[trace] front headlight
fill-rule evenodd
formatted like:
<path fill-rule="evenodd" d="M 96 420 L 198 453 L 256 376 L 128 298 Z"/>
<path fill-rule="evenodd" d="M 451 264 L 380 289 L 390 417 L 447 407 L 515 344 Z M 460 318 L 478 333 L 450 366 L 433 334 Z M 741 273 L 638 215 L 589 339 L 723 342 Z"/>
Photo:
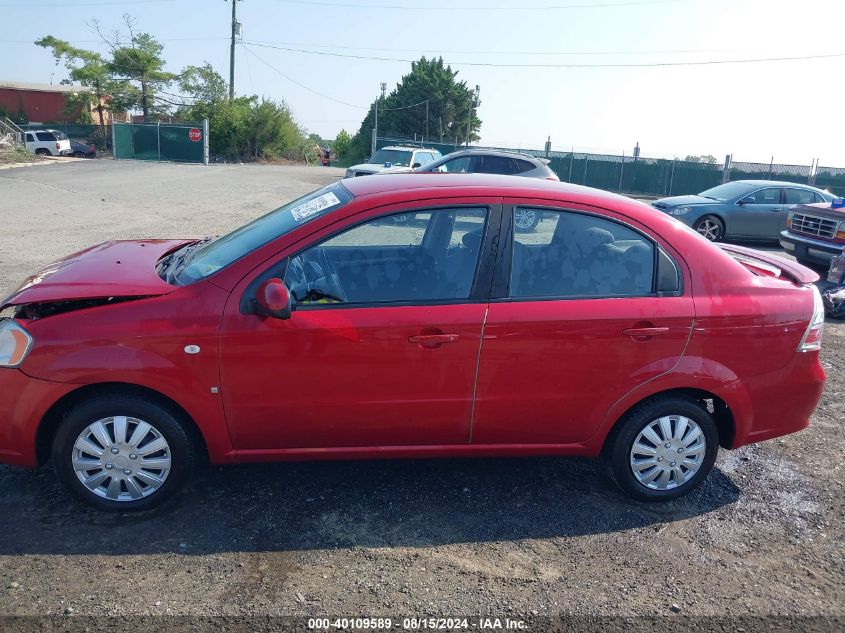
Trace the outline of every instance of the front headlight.
<path fill-rule="evenodd" d="M 679 207 L 675 208 L 671 208 L 667 210 L 667 214 L 674 216 L 679 216 L 684 215 L 688 213 L 692 210 L 692 207 Z"/>
<path fill-rule="evenodd" d="M 31 348 L 33 340 L 30 334 L 20 325 L 15 321 L 11 319 L 0 320 L 0 367 L 17 367 L 24 361 Z"/>

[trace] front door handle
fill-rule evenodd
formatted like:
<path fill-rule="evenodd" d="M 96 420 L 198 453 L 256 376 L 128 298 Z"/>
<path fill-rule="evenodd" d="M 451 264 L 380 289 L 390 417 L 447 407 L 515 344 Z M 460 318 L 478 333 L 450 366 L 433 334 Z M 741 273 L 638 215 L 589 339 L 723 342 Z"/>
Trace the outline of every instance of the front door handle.
<path fill-rule="evenodd" d="M 774 208 L 770 210 L 774 212 L 782 211 L 784 209 L 780 208 Z"/>
<path fill-rule="evenodd" d="M 669 327 L 637 327 L 635 328 L 630 328 L 623 330 L 623 334 L 630 337 L 635 340 L 642 341 L 648 340 L 655 336 L 665 335 L 669 333 L 670 329 Z"/>
<path fill-rule="evenodd" d="M 446 343 L 453 343 L 458 341 L 460 337 L 458 334 L 419 334 L 421 335 L 410 336 L 408 340 L 411 343 L 418 344 L 424 348 L 436 348 Z"/>

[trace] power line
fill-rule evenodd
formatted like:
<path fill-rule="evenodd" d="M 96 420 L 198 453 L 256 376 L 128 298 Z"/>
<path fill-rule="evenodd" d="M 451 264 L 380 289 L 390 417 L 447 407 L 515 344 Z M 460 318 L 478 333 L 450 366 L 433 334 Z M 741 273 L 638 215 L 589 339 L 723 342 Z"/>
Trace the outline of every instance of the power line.
<path fill-rule="evenodd" d="M 473 62 L 450 61 L 449 66 L 464 66 L 506 68 L 633 68 L 687 66 L 697 66 L 791 61 L 821 59 L 845 57 L 845 52 L 836 53 L 796 56 L 719 60 L 683 61 L 628 63 L 513 63 Z M 326 52 L 301 49 L 301 48 L 277 46 L 255 42 L 246 42 L 253 46 L 314 55 L 365 60 L 405 63 L 412 63 L 418 60 Z"/>
<path fill-rule="evenodd" d="M 287 75 L 271 64 L 260 57 L 243 42 L 240 43 L 242 48 L 272 70 L 290 82 L 316 95 L 342 105 L 358 109 L 368 109 L 368 107 L 349 103 L 335 98 L 320 92 L 305 85 Z"/>
<path fill-rule="evenodd" d="M 175 0 L 126 0 L 124 1 L 90 2 L 41 3 L 36 3 L 6 4 L 0 5 L 0 9 L 11 8 L 43 8 L 66 7 L 77 7 L 84 6 L 95 7 L 117 5 L 142 4 L 161 3 L 169 3 Z"/>
<path fill-rule="evenodd" d="M 424 100 L 414 104 L 399 107 L 391 108 L 385 108 L 383 107 L 379 109 L 383 112 L 390 111 L 395 111 L 407 109 L 411 108 L 428 103 L 431 100 Z"/>
<path fill-rule="evenodd" d="M 519 5 L 507 6 L 442 6 L 416 5 L 364 4 L 349 2 L 330 2 L 314 0 L 277 0 L 285 3 L 334 8 L 374 9 L 418 11 L 517 11 L 545 11 L 591 9 L 634 6 L 655 5 L 682 2 L 687 0 L 633 0 L 611 1 L 596 3 L 581 3 L 535 6 L 523 6 Z"/>

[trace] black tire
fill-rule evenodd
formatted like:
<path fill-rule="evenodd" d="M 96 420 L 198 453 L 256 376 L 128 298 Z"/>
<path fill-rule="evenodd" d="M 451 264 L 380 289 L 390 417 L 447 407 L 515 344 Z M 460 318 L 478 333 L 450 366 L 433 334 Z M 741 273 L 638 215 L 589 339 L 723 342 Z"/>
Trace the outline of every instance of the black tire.
<path fill-rule="evenodd" d="M 692 401 L 680 397 L 668 396 L 653 399 L 634 407 L 617 426 L 608 440 L 604 455 L 612 478 L 627 495 L 637 500 L 650 502 L 671 500 L 682 496 L 701 484 L 712 469 L 718 452 L 719 442 L 718 430 L 712 417 L 703 407 Z M 655 489 L 648 487 L 639 481 L 634 474 L 631 464 L 631 453 L 634 442 L 646 426 L 664 416 L 683 416 L 695 422 L 701 430 L 705 441 L 705 451 L 697 471 L 685 482 L 672 488 L 662 489 Z"/>
<path fill-rule="evenodd" d="M 693 225 L 693 229 L 701 234 L 710 241 L 715 242 L 721 241 L 725 235 L 725 227 L 724 223 L 719 217 L 712 215 L 705 215 L 698 219 Z"/>
<path fill-rule="evenodd" d="M 73 154 L 73 155 L 75 158 L 79 158 L 83 159 L 86 158 L 86 154 L 80 151 L 78 151 Z"/>
<path fill-rule="evenodd" d="M 175 412 L 155 401 L 128 394 L 106 394 L 85 400 L 66 412 L 53 440 L 51 457 L 55 471 L 60 481 L 71 493 L 82 501 L 99 509 L 110 511 L 135 511 L 146 510 L 159 506 L 186 484 L 196 467 L 198 450 L 181 417 Z M 105 498 L 94 493 L 82 483 L 73 466 L 74 446 L 81 433 L 92 423 L 115 416 L 126 416 L 147 422 L 167 442 L 170 461 L 170 467 L 162 484 L 143 498 L 117 501 Z M 136 467 L 135 463 L 129 463 L 129 467 Z"/>
<path fill-rule="evenodd" d="M 37 155 L 44 156 L 52 156 L 52 153 L 48 150 L 44 148 L 40 148 L 35 150 L 35 154 Z"/>

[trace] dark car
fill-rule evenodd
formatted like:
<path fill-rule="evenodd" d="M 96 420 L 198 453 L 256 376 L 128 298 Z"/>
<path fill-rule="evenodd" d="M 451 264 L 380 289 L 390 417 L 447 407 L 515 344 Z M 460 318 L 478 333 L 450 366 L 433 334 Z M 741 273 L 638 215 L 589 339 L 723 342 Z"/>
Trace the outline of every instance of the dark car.
<path fill-rule="evenodd" d="M 723 239 L 752 240 L 778 240 L 780 233 L 785 227 L 789 209 L 795 205 L 829 202 L 835 198 L 829 193 L 816 188 L 795 183 L 764 180 L 739 180 L 716 186 L 697 195 L 677 196 L 653 201 L 652 206 L 672 216 L 691 227 L 710 241 L 718 241 Z"/>
<path fill-rule="evenodd" d="M 82 143 L 71 138 L 70 140 L 72 155 L 77 158 L 94 158 L 96 154 L 96 146 Z"/>
<path fill-rule="evenodd" d="M 786 224 L 786 229 L 780 233 L 779 239 L 781 246 L 801 263 L 828 266 L 832 258 L 841 254 L 845 248 L 845 207 L 839 199 L 834 203 L 803 205 L 797 206 L 790 210 Z"/>

